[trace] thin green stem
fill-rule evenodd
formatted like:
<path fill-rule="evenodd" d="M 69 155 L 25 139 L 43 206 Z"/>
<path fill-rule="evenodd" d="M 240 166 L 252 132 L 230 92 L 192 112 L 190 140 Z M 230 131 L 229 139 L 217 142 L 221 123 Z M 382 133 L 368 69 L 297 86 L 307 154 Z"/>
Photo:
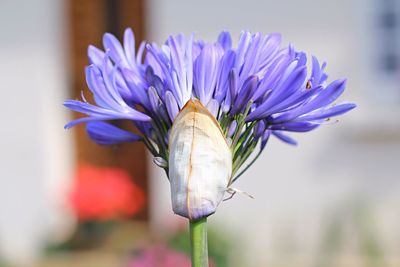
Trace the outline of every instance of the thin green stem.
<path fill-rule="evenodd" d="M 190 223 L 190 233 L 191 253 L 191 257 L 192 267 L 209 267 L 208 262 L 208 256 L 207 233 L 207 218 L 203 218 L 198 220 L 190 220 L 189 225 Z"/>
<path fill-rule="evenodd" d="M 236 148 L 235 147 L 242 132 L 243 126 L 245 126 L 245 119 L 250 110 L 251 106 L 253 103 L 253 101 L 251 99 L 247 105 L 246 109 L 243 114 L 239 114 L 236 119 L 238 123 L 236 130 L 232 139 L 232 148 Z"/>
<path fill-rule="evenodd" d="M 234 183 L 237 179 L 249 169 L 258 158 L 261 154 L 262 150 L 261 148 L 259 151 L 252 161 L 237 175 L 236 176 L 236 177 L 231 180 L 230 184 Z"/>
<path fill-rule="evenodd" d="M 146 147 L 149 149 L 153 156 L 158 156 L 158 152 L 157 150 L 148 137 L 144 136 L 143 139 L 143 141 Z"/>

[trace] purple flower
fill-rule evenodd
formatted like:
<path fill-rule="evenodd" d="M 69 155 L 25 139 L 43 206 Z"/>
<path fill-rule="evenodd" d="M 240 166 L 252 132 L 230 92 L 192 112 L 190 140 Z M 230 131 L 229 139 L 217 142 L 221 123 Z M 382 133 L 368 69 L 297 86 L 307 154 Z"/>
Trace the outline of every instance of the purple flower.
<path fill-rule="evenodd" d="M 136 52 L 134 35 L 131 29 L 126 29 L 122 45 L 112 34 L 105 34 L 103 40 L 104 51 L 92 46 L 88 50 L 90 64 L 86 69 L 86 81 L 96 103 L 91 104 L 86 101 L 68 100 L 64 102 L 64 106 L 88 116 L 70 122 L 64 127 L 69 128 L 81 122 L 89 122 L 86 127 L 90 138 L 100 144 L 112 144 L 142 140 L 154 156 L 167 162 L 169 157 L 168 138 L 174 120 L 180 111 L 190 99 L 198 99 L 218 121 L 232 149 L 233 175 L 237 173 L 259 144 L 259 154 L 264 148 L 271 135 L 289 144 L 296 144 L 295 140 L 288 136 L 286 132 L 308 132 L 318 127 L 331 117 L 337 116 L 347 112 L 356 106 L 351 103 L 335 103 L 346 87 L 346 81 L 342 79 L 327 83 L 326 63 L 321 64 L 315 57 L 311 57 L 311 69 L 307 69 L 307 57 L 305 53 L 296 51 L 292 45 L 282 48 L 280 34 L 263 35 L 259 33 L 241 32 L 236 49 L 232 45 L 232 39 L 229 32 L 222 32 L 216 42 L 208 43 L 195 39 L 194 34 L 188 37 L 181 34 L 169 37 L 163 45 L 142 42 Z M 105 122 L 114 120 L 131 120 L 141 133 L 141 137 Z"/>

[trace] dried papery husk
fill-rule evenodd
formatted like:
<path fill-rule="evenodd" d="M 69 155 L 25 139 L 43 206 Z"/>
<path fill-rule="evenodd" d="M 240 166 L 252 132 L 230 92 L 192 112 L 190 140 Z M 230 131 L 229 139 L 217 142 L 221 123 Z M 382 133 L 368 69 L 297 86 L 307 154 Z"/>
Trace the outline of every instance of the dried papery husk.
<path fill-rule="evenodd" d="M 218 123 L 214 117 L 199 101 L 194 99 L 187 102 L 175 119 L 169 137 L 169 173 L 173 211 L 177 214 L 193 220 L 205 217 L 215 212 L 217 207 L 222 200 L 232 174 L 232 154 L 221 129 Z"/>

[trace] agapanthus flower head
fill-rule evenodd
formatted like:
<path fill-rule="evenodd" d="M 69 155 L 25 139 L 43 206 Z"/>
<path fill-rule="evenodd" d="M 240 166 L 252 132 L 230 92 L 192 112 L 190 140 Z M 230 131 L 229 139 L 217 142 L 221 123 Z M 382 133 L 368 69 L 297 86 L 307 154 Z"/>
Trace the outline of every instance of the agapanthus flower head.
<path fill-rule="evenodd" d="M 131 29 L 126 29 L 122 45 L 112 34 L 105 34 L 103 39 L 104 51 L 90 45 L 88 52 L 90 64 L 86 69 L 87 84 L 93 94 L 95 103 L 91 104 L 86 101 L 69 100 L 64 103 L 68 108 L 89 115 L 66 124 L 66 129 L 82 122 L 87 122 L 87 133 L 98 144 L 111 144 L 142 140 L 153 155 L 157 164 L 166 170 L 171 182 L 173 208 L 176 213 L 192 219 L 200 218 L 213 213 L 220 202 L 225 191 L 254 161 L 265 147 L 270 135 L 290 144 L 296 144 L 295 140 L 288 136 L 286 132 L 308 132 L 323 124 L 330 118 L 344 113 L 356 107 L 351 103 L 334 103 L 344 91 L 347 82 L 343 79 L 327 83 L 326 64 L 318 61 L 314 56 L 308 58 L 304 52 L 296 51 L 292 45 L 281 47 L 281 36 L 277 33 L 265 35 L 243 31 L 240 35 L 237 47 L 233 47 L 230 33 L 223 31 L 216 41 L 208 43 L 194 38 L 194 33 L 187 38 L 182 34 L 170 36 L 163 45 L 142 42 L 136 52 L 134 35 Z M 107 123 L 113 120 L 131 120 L 140 132 L 140 136 Z M 203 150 L 209 142 L 220 143 L 219 147 L 212 152 Z M 257 148 L 258 153 L 248 165 L 243 166 Z M 186 167 L 180 164 L 183 158 L 188 158 Z M 193 160 L 193 150 L 198 154 L 197 159 Z M 311 69 L 307 68 L 307 60 L 311 60 Z M 194 149 L 194 144 L 201 144 L 199 150 Z M 185 111 L 187 116 L 179 115 Z M 172 131 L 174 138 L 170 139 Z M 231 163 L 226 163 L 227 157 Z"/>

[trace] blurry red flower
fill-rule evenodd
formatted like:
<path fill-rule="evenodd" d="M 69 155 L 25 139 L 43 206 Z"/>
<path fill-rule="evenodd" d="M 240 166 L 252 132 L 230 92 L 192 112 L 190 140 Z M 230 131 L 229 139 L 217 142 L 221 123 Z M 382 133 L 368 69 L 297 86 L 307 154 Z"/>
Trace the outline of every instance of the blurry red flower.
<path fill-rule="evenodd" d="M 143 207 L 145 199 L 143 190 L 134 184 L 129 174 L 124 170 L 119 168 L 103 167 L 98 167 L 87 164 L 80 164 L 77 171 L 70 198 L 72 207 L 81 221 L 94 220 L 106 220 L 129 217 L 135 214 Z"/>

